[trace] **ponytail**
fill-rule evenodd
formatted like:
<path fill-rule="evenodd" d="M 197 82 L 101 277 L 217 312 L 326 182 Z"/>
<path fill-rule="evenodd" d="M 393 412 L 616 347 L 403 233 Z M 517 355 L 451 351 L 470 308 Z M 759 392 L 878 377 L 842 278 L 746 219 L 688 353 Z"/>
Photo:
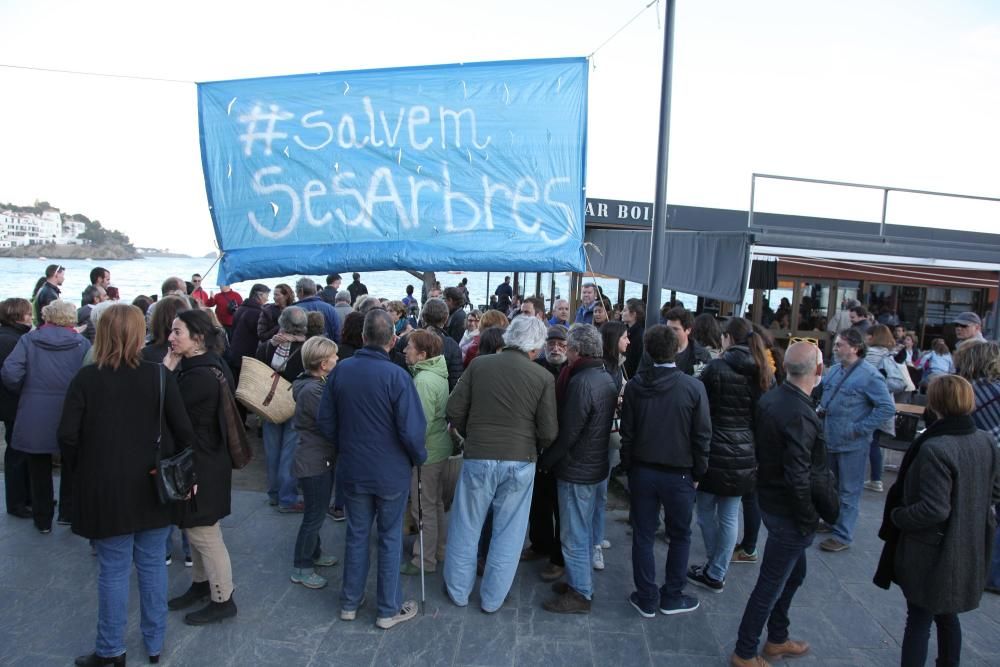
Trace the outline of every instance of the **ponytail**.
<path fill-rule="evenodd" d="M 723 332 L 729 336 L 733 344 L 747 346 L 756 365 L 758 382 L 761 392 L 765 392 L 771 387 L 775 375 L 767 343 L 763 336 L 755 332 L 752 324 L 744 318 L 733 317 L 728 320 Z"/>

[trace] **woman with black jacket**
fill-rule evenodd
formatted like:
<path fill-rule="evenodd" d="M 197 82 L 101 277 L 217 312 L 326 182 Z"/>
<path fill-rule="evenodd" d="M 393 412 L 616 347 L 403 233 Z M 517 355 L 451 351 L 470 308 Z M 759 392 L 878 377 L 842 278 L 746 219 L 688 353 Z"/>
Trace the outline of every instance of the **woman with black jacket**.
<path fill-rule="evenodd" d="M 184 622 L 190 625 L 202 625 L 217 622 L 236 615 L 237 609 L 233 600 L 232 568 L 219 523 L 231 510 L 232 461 L 222 430 L 223 391 L 233 391 L 234 382 L 228 366 L 219 355 L 225 331 L 216 327 L 205 310 L 187 310 L 179 313 L 173 324 L 169 338 L 171 350 L 162 362 L 168 370 L 178 369 L 177 378 L 183 400 L 196 435 L 194 443 L 197 484 L 195 496 L 185 503 L 175 505 L 174 523 L 183 529 L 192 548 L 193 564 L 191 588 L 182 595 L 168 601 L 168 607 L 173 610 L 185 609 L 209 597 L 210 603 L 201 610 L 185 615 Z"/>
<path fill-rule="evenodd" d="M 141 360 L 146 321 L 137 306 L 119 304 L 108 307 L 97 323 L 92 364 L 83 367 L 70 382 L 57 434 L 65 467 L 75 478 L 72 531 L 94 543 L 99 567 L 98 588 L 98 634 L 94 653 L 77 658 L 76 665 L 125 665 L 125 634 L 127 626 L 130 573 L 134 562 L 138 577 L 141 614 L 140 628 L 151 663 L 157 661 L 163 646 L 167 617 L 167 576 L 163 556 L 171 518 L 168 506 L 160 503 L 150 475 L 158 454 L 164 458 L 192 445 L 195 436 L 175 379 L 164 372 L 161 392 L 161 365 Z"/>
<path fill-rule="evenodd" d="M 8 514 L 21 518 L 32 518 L 32 513 L 28 507 L 30 503 L 30 489 L 27 454 L 11 448 L 11 443 L 18 403 L 19 395 L 8 390 L 0 382 L 0 419 L 3 423 L 6 446 L 4 457 L 4 472 L 6 509 Z M 9 298 L 0 303 L 0 367 L 15 347 L 20 337 L 30 331 L 32 326 L 32 310 L 30 301 L 19 298 Z"/>
<path fill-rule="evenodd" d="M 767 350 L 764 340 L 754 331 L 750 322 L 742 318 L 731 318 L 723 329 L 722 340 L 723 354 L 708 364 L 701 377 L 709 400 L 713 429 L 707 473 L 700 479 L 697 494 L 697 515 L 706 549 L 707 560 L 704 566 L 692 566 L 687 574 L 691 581 L 714 592 L 721 592 L 737 537 L 740 498 L 754 488 L 756 474 L 753 423 L 757 399 L 773 384 L 773 373 L 767 362 Z"/>

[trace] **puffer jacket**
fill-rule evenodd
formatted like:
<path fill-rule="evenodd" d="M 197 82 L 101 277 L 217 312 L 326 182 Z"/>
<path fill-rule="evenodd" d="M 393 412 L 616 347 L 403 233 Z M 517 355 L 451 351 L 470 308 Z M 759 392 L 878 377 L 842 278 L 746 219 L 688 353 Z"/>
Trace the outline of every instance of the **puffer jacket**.
<path fill-rule="evenodd" d="M 425 445 L 427 452 L 426 464 L 433 464 L 448 458 L 453 450 L 453 444 L 447 429 L 446 409 L 449 395 L 448 380 L 448 368 L 443 354 L 416 363 L 411 369 L 415 386 L 421 402 L 427 424 L 425 435 Z"/>
<path fill-rule="evenodd" d="M 292 424 L 300 440 L 294 454 L 292 473 L 296 478 L 312 477 L 326 473 L 335 465 L 336 453 L 333 443 L 323 436 L 316 423 L 321 397 L 326 384 L 325 380 L 303 372 L 293 383 L 292 390 L 296 406 Z"/>
<path fill-rule="evenodd" d="M 594 358 L 591 363 L 575 369 L 569 381 L 565 397 L 558 406 L 559 431 L 555 443 L 542 453 L 539 462 L 542 467 L 553 472 L 557 479 L 574 484 L 597 484 L 605 479 L 609 472 L 609 459 L 608 455 L 611 425 L 617 403 L 618 392 L 602 361 Z"/>
<path fill-rule="evenodd" d="M 742 496 L 754 489 L 757 466 L 754 443 L 754 417 L 757 401 L 761 393 L 758 382 L 758 368 L 747 346 L 730 346 L 721 356 L 708 364 L 701 377 L 708 396 L 713 429 L 707 472 L 701 480 L 699 490 L 721 496 Z"/>

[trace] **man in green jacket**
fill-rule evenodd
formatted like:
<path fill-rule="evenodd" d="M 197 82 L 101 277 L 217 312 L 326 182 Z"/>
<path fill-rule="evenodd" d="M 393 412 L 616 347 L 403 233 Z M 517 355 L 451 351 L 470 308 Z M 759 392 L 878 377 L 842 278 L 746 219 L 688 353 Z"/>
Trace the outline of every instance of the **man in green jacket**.
<path fill-rule="evenodd" d="M 488 510 L 493 508 L 493 530 L 480 592 L 482 611 L 492 614 L 501 607 L 513 581 L 526 531 L 538 452 L 549 445 L 557 435 L 558 429 L 553 376 L 533 361 L 545 344 L 547 327 L 539 318 L 521 318 L 514 320 L 504 334 L 504 348 L 499 354 L 477 357 L 462 376 L 448 401 L 447 417 L 465 440 L 464 464 L 453 504 L 444 578 L 448 596 L 457 606 L 465 606 L 476 579 L 477 550 L 480 533 Z"/>

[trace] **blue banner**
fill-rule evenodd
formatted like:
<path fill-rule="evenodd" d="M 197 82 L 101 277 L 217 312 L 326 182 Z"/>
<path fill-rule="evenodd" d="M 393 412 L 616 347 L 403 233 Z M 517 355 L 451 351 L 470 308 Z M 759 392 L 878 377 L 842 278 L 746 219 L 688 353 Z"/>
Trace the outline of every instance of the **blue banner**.
<path fill-rule="evenodd" d="M 329 73 L 203 83 L 198 86 L 199 118 L 203 166 L 216 236 L 223 253 L 219 283 L 288 275 L 388 269 L 566 271 L 583 271 L 585 156 L 588 67 L 583 58 L 465 64 Z"/>

